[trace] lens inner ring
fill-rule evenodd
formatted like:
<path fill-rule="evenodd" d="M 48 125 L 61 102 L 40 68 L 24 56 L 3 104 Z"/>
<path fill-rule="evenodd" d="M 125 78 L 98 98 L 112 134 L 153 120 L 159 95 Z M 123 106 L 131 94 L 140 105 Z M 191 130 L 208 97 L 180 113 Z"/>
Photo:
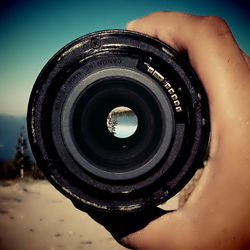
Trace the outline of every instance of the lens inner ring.
<path fill-rule="evenodd" d="M 101 178 L 112 180 L 126 180 L 138 177 L 146 173 L 156 166 L 166 153 L 173 137 L 175 124 L 174 125 L 173 113 L 168 97 L 158 84 L 148 76 L 131 69 L 116 67 L 112 68 L 107 68 L 96 72 L 83 79 L 69 94 L 64 104 L 61 119 L 61 130 L 64 143 L 68 151 L 75 161 L 85 170 Z M 124 170 L 110 171 L 90 161 L 85 157 L 80 152 L 72 132 L 72 111 L 82 93 L 91 89 L 95 82 L 109 77 L 124 78 L 139 82 L 142 87 L 148 91 L 151 95 L 155 96 L 155 100 L 157 100 L 159 108 L 161 112 L 162 119 L 162 123 L 165 124 L 157 150 L 146 162 L 131 169 Z"/>

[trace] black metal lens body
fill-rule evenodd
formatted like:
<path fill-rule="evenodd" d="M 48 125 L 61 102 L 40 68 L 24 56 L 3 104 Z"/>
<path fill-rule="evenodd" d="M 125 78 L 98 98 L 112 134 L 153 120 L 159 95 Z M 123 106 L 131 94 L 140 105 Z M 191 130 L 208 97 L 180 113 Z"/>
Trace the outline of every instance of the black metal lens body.
<path fill-rule="evenodd" d="M 118 213 L 127 213 L 140 211 L 159 204 L 174 196 L 190 179 L 198 167 L 202 166 L 203 158 L 207 146 L 209 134 L 209 116 L 207 98 L 201 83 L 189 65 L 170 47 L 160 41 L 138 33 L 121 30 L 107 30 L 86 35 L 72 42 L 63 48 L 49 61 L 40 74 L 34 86 L 29 103 L 27 124 L 30 142 L 35 157 L 39 166 L 52 184 L 61 192 L 73 201 L 81 205 L 83 209 L 94 211 Z M 121 106 L 129 107 L 136 115 L 138 120 L 138 127 L 132 135 L 125 138 L 119 138 L 110 133 L 107 127 L 107 118 L 111 110 Z"/>

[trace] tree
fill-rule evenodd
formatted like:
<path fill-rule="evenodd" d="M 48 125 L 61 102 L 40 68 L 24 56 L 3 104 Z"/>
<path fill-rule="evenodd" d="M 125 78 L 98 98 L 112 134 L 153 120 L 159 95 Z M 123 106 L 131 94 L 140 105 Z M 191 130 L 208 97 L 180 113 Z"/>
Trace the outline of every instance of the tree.
<path fill-rule="evenodd" d="M 14 163 L 16 167 L 19 171 L 20 177 L 23 178 L 24 176 L 24 172 L 25 170 L 29 170 L 31 169 L 33 164 L 32 163 L 31 159 L 28 153 L 28 146 L 26 136 L 26 131 L 24 126 L 22 126 L 20 130 L 20 133 L 17 142 L 16 148 L 16 152 L 14 158 Z"/>

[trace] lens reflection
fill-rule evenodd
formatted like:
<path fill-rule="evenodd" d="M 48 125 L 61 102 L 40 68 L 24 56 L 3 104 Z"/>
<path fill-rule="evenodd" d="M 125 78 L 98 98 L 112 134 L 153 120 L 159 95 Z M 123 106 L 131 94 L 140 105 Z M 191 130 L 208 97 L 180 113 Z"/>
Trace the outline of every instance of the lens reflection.
<path fill-rule="evenodd" d="M 111 111 L 108 116 L 107 119 L 107 127 L 111 134 L 112 134 L 116 137 L 121 138 L 127 138 L 134 134 L 138 126 L 138 120 L 136 115 L 133 110 L 127 107 L 123 106 L 119 106 Z"/>

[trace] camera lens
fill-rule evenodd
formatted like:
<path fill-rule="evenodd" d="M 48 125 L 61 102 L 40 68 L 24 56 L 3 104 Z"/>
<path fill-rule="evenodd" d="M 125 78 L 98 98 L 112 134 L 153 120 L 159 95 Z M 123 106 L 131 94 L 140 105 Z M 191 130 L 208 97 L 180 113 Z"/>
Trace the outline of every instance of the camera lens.
<path fill-rule="evenodd" d="M 198 168 L 202 166 L 203 158 L 207 146 L 209 134 L 209 116 L 207 98 L 201 83 L 188 63 L 169 46 L 155 39 L 138 33 L 121 30 L 106 30 L 86 35 L 65 46 L 49 61 L 40 74 L 33 88 L 29 103 L 27 124 L 30 142 L 33 152 L 38 164 L 51 183 L 61 192 L 74 202 L 80 203 L 84 210 L 118 213 L 128 213 L 142 210 L 160 204 L 173 196 L 187 183 Z"/>

